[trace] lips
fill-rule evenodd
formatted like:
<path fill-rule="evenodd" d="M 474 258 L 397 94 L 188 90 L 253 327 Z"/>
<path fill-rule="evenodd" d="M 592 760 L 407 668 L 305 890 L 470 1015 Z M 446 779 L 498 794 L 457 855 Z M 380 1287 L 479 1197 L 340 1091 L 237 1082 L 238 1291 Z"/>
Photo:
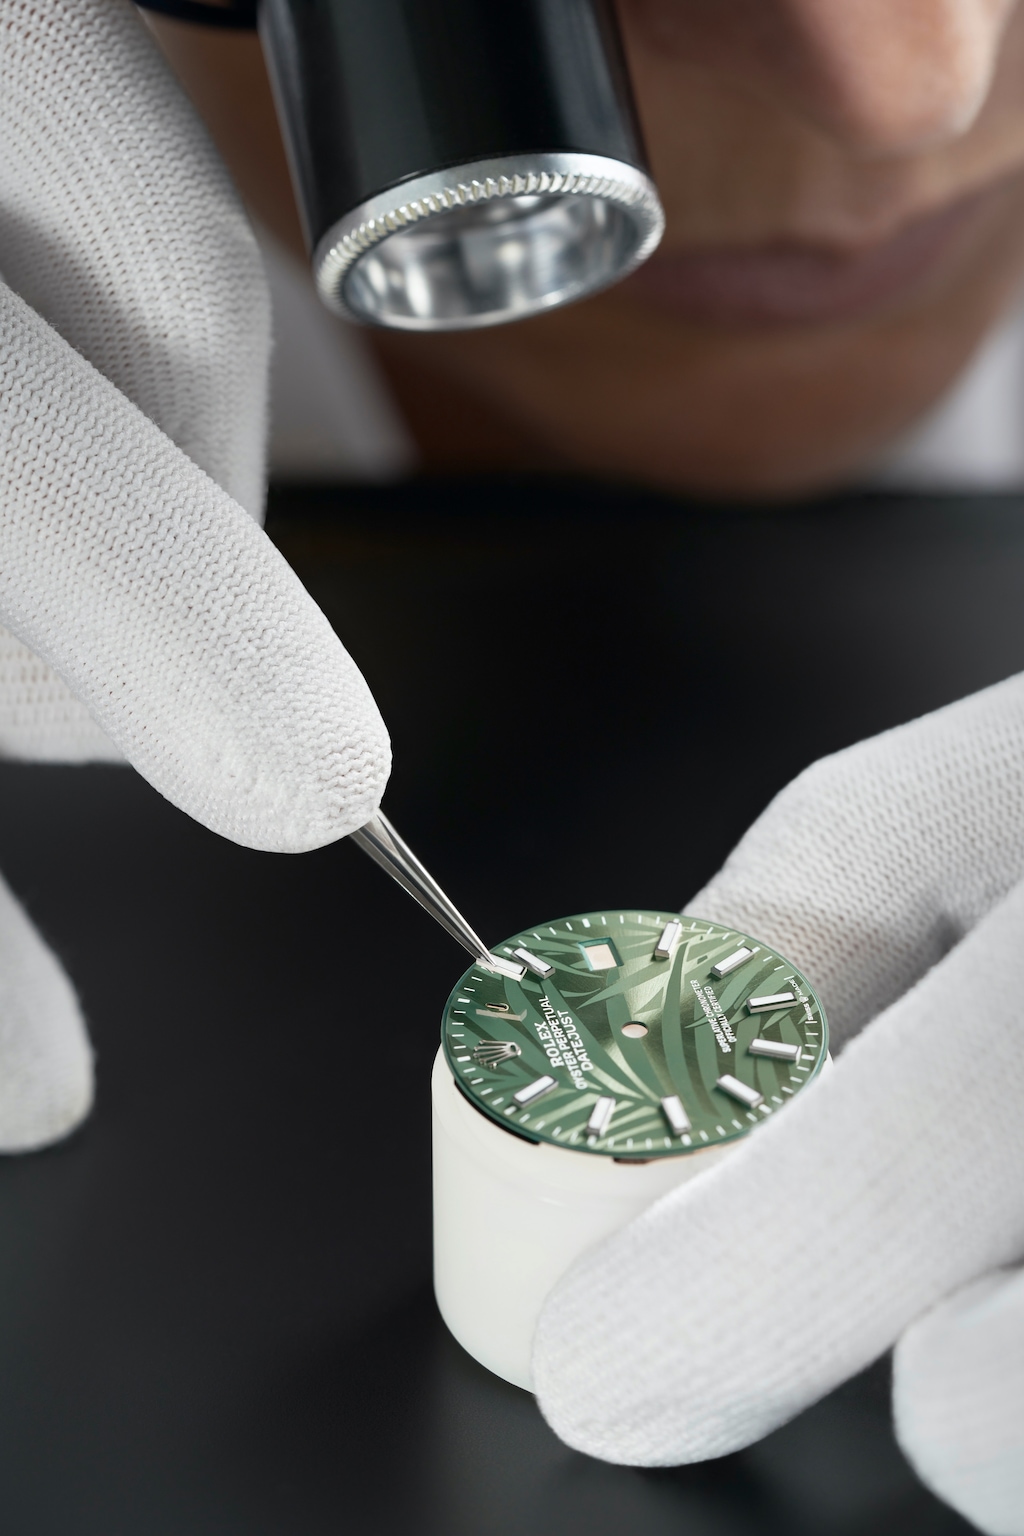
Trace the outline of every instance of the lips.
<path fill-rule="evenodd" d="M 962 246 L 988 200 L 984 194 L 975 194 L 908 224 L 884 241 L 852 249 L 785 239 L 749 247 L 725 245 L 675 253 L 658 253 L 628 281 L 635 294 L 681 318 L 719 325 L 811 325 L 862 318 L 911 297 Z"/>

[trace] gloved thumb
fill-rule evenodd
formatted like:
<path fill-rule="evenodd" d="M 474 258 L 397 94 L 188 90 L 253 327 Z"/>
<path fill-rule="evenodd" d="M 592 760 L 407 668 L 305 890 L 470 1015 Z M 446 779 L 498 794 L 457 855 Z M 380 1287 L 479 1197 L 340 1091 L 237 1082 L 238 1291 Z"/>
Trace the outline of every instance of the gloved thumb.
<path fill-rule="evenodd" d="M 540 1406 L 558 1434 L 577 1448 L 613 1461 L 662 1466 L 723 1455 L 757 1440 L 877 1358 L 920 1316 L 961 1285 L 1024 1254 L 1024 1210 L 1017 1171 L 1024 1153 L 1024 1124 L 1014 1108 L 1024 1087 L 1019 1024 L 1024 886 L 1019 886 L 914 988 L 864 1030 L 814 1086 L 777 1112 L 724 1161 L 668 1196 L 578 1261 L 549 1295 L 538 1325 L 532 1365 Z"/>
<path fill-rule="evenodd" d="M 249 847 L 296 852 L 334 841 L 366 822 L 378 806 L 391 765 L 386 730 L 365 681 L 294 573 L 241 507 L 17 296 L 0 284 L 0 621 L 60 675 L 127 759 L 169 800 L 215 831 Z"/>

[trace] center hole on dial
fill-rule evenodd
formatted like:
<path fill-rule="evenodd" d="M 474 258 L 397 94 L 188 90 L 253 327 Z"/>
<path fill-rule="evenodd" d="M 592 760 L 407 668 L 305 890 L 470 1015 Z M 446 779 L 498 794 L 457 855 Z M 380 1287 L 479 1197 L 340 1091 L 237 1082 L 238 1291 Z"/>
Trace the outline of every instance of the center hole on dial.
<path fill-rule="evenodd" d="M 641 1022 L 637 1021 L 630 1021 L 622 1026 L 622 1034 L 631 1039 L 641 1039 L 647 1036 L 648 1032 L 648 1026 Z"/>

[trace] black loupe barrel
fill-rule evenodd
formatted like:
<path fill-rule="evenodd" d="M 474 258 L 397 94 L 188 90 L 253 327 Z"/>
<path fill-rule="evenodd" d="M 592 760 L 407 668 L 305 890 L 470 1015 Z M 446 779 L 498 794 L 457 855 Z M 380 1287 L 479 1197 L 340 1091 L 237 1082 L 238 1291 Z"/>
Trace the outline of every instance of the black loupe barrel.
<path fill-rule="evenodd" d="M 513 320 L 569 302 L 619 279 L 648 256 L 660 239 L 664 215 L 649 177 L 611 0 L 259 0 L 259 26 L 320 294 L 331 307 L 373 324 L 423 331 L 465 328 Z"/>

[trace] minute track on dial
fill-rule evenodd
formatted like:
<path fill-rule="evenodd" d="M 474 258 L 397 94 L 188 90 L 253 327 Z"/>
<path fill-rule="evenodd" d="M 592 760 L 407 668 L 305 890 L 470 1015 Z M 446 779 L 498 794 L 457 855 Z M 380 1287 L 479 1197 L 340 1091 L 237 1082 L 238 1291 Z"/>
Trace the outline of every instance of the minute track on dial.
<path fill-rule="evenodd" d="M 528 928 L 494 947 L 494 954 L 511 960 L 526 952 L 541 963 L 516 979 L 476 965 L 465 973 L 446 1004 L 441 1037 L 447 1063 L 461 1091 L 480 1112 L 518 1136 L 593 1155 L 640 1161 L 673 1156 L 732 1140 L 778 1111 L 815 1076 L 827 1055 L 827 1022 L 815 993 L 800 971 L 755 937 L 692 916 L 633 909 L 616 909 L 561 918 Z"/>

